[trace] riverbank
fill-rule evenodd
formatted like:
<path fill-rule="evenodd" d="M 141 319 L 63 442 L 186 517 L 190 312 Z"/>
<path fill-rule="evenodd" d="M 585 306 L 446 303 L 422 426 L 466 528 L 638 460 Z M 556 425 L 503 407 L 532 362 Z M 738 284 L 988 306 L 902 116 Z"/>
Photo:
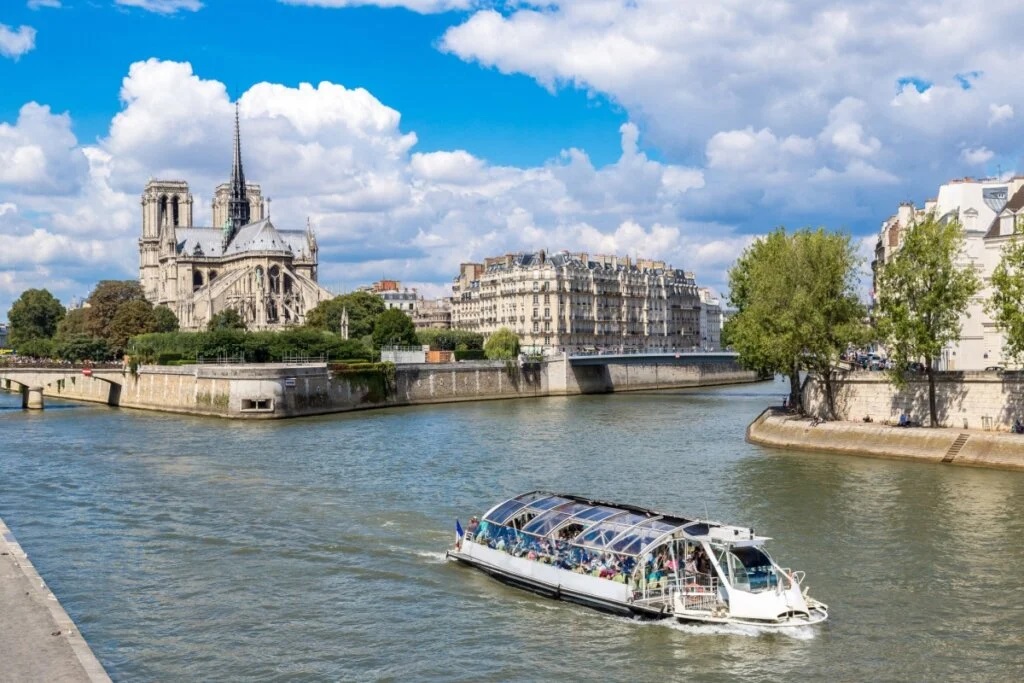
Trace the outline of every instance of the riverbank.
<path fill-rule="evenodd" d="M 169 366 L 141 366 L 133 372 L 125 369 L 0 368 L 0 388 L 23 392 L 23 407 L 38 409 L 45 405 L 44 397 L 81 401 L 148 410 L 242 419 L 280 419 L 378 408 L 469 401 L 644 391 L 758 382 L 757 374 L 740 367 L 733 353 L 697 353 L 639 357 L 602 357 L 577 361 L 564 356 L 522 365 L 500 361 L 465 362 L 440 364 L 350 366 L 321 363 L 297 365 L 279 364 L 249 364 Z"/>
<path fill-rule="evenodd" d="M 7 681 L 49 681 L 102 683 L 111 680 L 68 615 L 43 581 L 8 527 L 0 520 L 0 633 L 0 679 Z"/>
<path fill-rule="evenodd" d="M 1007 432 L 948 428 L 903 428 L 884 424 L 846 421 L 817 422 L 769 408 L 748 426 L 746 434 L 748 442 L 770 447 L 868 457 L 902 459 L 953 465 L 1024 471 L 1024 436 Z"/>

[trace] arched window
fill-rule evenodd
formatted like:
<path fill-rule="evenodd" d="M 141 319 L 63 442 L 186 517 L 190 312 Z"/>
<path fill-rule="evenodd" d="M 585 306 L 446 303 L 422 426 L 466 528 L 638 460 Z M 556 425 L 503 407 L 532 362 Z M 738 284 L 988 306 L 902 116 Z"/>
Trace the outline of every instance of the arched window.
<path fill-rule="evenodd" d="M 193 291 L 197 290 L 203 286 L 204 282 L 202 273 L 199 271 L 193 271 Z"/>
<path fill-rule="evenodd" d="M 167 219 L 168 199 L 167 195 L 162 195 L 159 200 L 158 205 L 158 219 L 157 224 L 162 228 L 165 224 Z"/>
<path fill-rule="evenodd" d="M 288 274 L 284 274 L 283 279 L 283 287 L 284 293 L 288 294 L 292 293 L 293 287 L 293 280 Z"/>
<path fill-rule="evenodd" d="M 171 201 L 171 218 L 173 226 L 179 226 L 179 199 L 176 194 Z"/>
<path fill-rule="evenodd" d="M 207 277 L 207 281 L 210 282 L 217 278 L 218 274 L 219 273 L 215 270 L 210 270 L 208 273 Z"/>
<path fill-rule="evenodd" d="M 270 287 L 270 291 L 274 293 L 280 293 L 281 289 L 280 274 L 280 268 L 275 265 L 270 268 L 268 272 Z"/>

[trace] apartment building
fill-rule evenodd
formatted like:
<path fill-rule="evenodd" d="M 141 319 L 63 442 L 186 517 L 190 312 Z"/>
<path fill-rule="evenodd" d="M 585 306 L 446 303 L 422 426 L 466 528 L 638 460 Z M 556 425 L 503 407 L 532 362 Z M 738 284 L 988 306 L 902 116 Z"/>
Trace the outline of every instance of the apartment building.
<path fill-rule="evenodd" d="M 667 266 L 663 261 L 563 252 L 548 255 L 544 251 L 487 258 L 484 263 L 464 263 L 453 284 L 452 327 L 489 334 L 505 326 L 518 333 L 524 349 L 549 352 L 598 350 L 622 352 L 689 350 L 702 347 L 700 296 L 692 274 Z"/>
<path fill-rule="evenodd" d="M 878 301 L 878 273 L 900 247 L 907 229 L 932 211 L 941 220 L 959 220 L 965 231 L 965 246 L 958 265 L 976 269 L 983 287 L 971 301 L 961 323 L 960 337 L 946 346 L 936 361 L 939 370 L 981 370 L 993 366 L 1008 366 L 1010 361 L 1003 356 L 1004 337 L 984 308 L 991 294 L 990 277 L 1001 258 L 1003 248 L 1013 235 L 1015 227 L 1024 216 L 1024 177 L 1017 176 L 1008 180 L 965 178 L 951 181 L 941 186 L 936 197 L 926 201 L 923 207 L 917 207 L 911 202 L 901 202 L 896 212 L 882 223 L 872 264 L 873 276 L 872 304 Z"/>

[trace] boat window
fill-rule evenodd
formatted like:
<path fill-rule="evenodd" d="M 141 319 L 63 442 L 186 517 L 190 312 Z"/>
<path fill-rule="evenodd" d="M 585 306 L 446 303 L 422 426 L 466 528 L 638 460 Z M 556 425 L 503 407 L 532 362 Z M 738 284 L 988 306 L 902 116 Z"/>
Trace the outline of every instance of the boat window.
<path fill-rule="evenodd" d="M 683 531 L 691 537 L 698 537 L 707 536 L 709 532 L 709 525 L 704 523 L 693 523 L 683 528 Z"/>
<path fill-rule="evenodd" d="M 572 502 L 567 499 L 556 496 L 552 496 L 547 498 L 530 503 L 529 506 L 534 509 L 541 510 L 547 510 L 562 504 Z"/>
<path fill-rule="evenodd" d="M 523 527 L 523 531 L 538 535 L 546 535 L 556 527 L 571 516 L 566 513 L 552 510 L 539 515 L 528 524 Z"/>
<path fill-rule="evenodd" d="M 639 533 L 631 533 L 617 540 L 612 547 L 614 551 L 632 555 L 639 553 L 645 547 L 659 538 L 664 534 L 660 531 L 656 531 L 646 530 Z"/>
<path fill-rule="evenodd" d="M 492 512 L 485 517 L 486 520 L 499 524 L 503 524 L 515 513 L 523 508 L 524 504 L 516 500 L 509 500 L 495 508 Z"/>
<path fill-rule="evenodd" d="M 595 507 L 578 514 L 578 519 L 583 519 L 593 521 L 599 521 L 620 513 L 621 511 L 605 507 Z"/>
<path fill-rule="evenodd" d="M 769 557 L 761 550 L 754 547 L 734 547 L 731 552 L 732 558 L 731 562 L 735 568 L 734 586 L 740 587 L 738 580 L 742 579 L 743 587 L 754 592 L 776 587 L 778 583 L 778 575 Z"/>

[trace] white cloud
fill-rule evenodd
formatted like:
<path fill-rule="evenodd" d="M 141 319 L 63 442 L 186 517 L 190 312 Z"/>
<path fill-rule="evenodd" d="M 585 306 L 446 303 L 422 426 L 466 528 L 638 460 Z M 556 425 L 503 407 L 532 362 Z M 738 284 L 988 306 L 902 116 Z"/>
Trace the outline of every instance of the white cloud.
<path fill-rule="evenodd" d="M 1024 92 L 1006 88 L 1024 68 L 1024 52 L 1005 48 L 1019 43 L 1017 27 L 1024 21 L 1024 5 L 1014 0 L 971 5 L 943 0 L 924 9 L 921 3 L 851 3 L 840 0 L 786 0 L 758 3 L 730 0 L 702 3 L 667 0 L 549 0 L 503 4 L 500 11 L 480 9 L 447 30 L 440 41 L 441 50 L 504 73 L 525 74 L 547 88 L 572 87 L 608 96 L 644 130 L 645 140 L 670 161 L 693 160 L 703 151 L 706 161 L 703 217 L 738 216 L 745 227 L 784 208 L 801 212 L 784 216 L 833 225 L 855 218 L 874 225 L 901 199 L 930 197 L 938 184 L 965 171 L 960 149 L 985 147 L 1004 160 L 1024 155 L 1024 127 L 1012 114 L 1024 105 Z M 821 181 L 836 185 L 837 196 L 808 196 L 802 188 Z M 875 192 L 880 184 L 892 190 Z"/>
<path fill-rule="evenodd" d="M 991 126 L 1002 122 L 1011 120 L 1014 116 L 1014 110 L 1012 106 L 1008 104 L 998 105 L 990 103 L 989 108 L 990 115 L 988 121 L 988 125 Z"/>
<path fill-rule="evenodd" d="M 61 8 L 61 0 L 29 0 L 27 7 L 32 10 L 37 10 L 41 8 Z"/>
<path fill-rule="evenodd" d="M 312 6 L 328 8 L 340 8 L 364 6 L 375 6 L 383 8 L 403 8 L 421 13 L 432 13 L 456 10 L 465 10 L 479 4 L 479 0 L 278 0 L 284 4 Z"/>
<path fill-rule="evenodd" d="M 71 129 L 71 120 L 67 114 L 53 115 L 48 107 L 33 102 L 22 106 L 15 124 L 0 123 L 0 188 L 14 187 L 23 192 L 35 194 L 66 194 L 76 191 L 86 171 L 86 160 Z"/>
<path fill-rule="evenodd" d="M 994 157 L 994 152 L 985 147 L 980 147 L 976 148 L 964 148 L 961 152 L 960 158 L 966 163 L 972 165 L 984 165 Z"/>
<path fill-rule="evenodd" d="M 17 60 L 24 54 L 32 50 L 35 45 L 36 30 L 30 26 L 22 25 L 16 30 L 5 24 L 0 24 L 0 55 Z"/>
<path fill-rule="evenodd" d="M 661 259 L 696 272 L 703 282 L 721 287 L 727 265 L 744 244 L 729 225 L 690 221 L 687 207 L 706 187 L 702 169 L 652 160 L 641 148 L 641 129 L 629 122 L 620 127 L 622 153 L 614 163 L 596 167 L 583 149 L 561 150 L 545 163 L 531 167 L 497 166 L 464 150 L 415 150 L 416 135 L 401 128 L 401 115 L 365 90 L 326 83 L 291 86 L 257 83 L 239 97 L 245 175 L 273 198 L 272 214 L 280 228 L 303 228 L 308 216 L 316 228 L 321 249 L 321 279 L 327 286 L 350 288 L 386 275 L 428 287 L 447 287 L 460 262 L 514 251 L 534 249 L 604 251 Z M 0 231 L 13 237 L 3 265 L 21 287 L 36 286 L 59 270 L 58 296 L 84 295 L 99 277 L 133 278 L 137 270 L 137 239 L 140 228 L 139 196 L 148 177 L 187 179 L 194 196 L 196 224 L 209 224 L 211 190 L 230 173 L 234 111 L 223 84 L 195 74 L 189 64 L 151 60 L 133 64 L 121 87 L 122 110 L 112 119 L 108 134 L 92 145 L 79 145 L 70 132 L 70 120 L 36 104 L 25 105 L 17 124 L 0 124 L 0 154 L 14 155 L 18 150 L 41 150 L 42 161 L 6 166 L 22 170 L 6 180 L 5 198 L 16 208 L 0 215 Z M 8 291 L 0 287 L 1 311 Z"/>
<path fill-rule="evenodd" d="M 167 15 L 175 13 L 179 11 L 197 11 L 203 7 L 201 0 L 115 0 L 116 4 L 122 6 L 139 8 L 150 12 Z"/>

